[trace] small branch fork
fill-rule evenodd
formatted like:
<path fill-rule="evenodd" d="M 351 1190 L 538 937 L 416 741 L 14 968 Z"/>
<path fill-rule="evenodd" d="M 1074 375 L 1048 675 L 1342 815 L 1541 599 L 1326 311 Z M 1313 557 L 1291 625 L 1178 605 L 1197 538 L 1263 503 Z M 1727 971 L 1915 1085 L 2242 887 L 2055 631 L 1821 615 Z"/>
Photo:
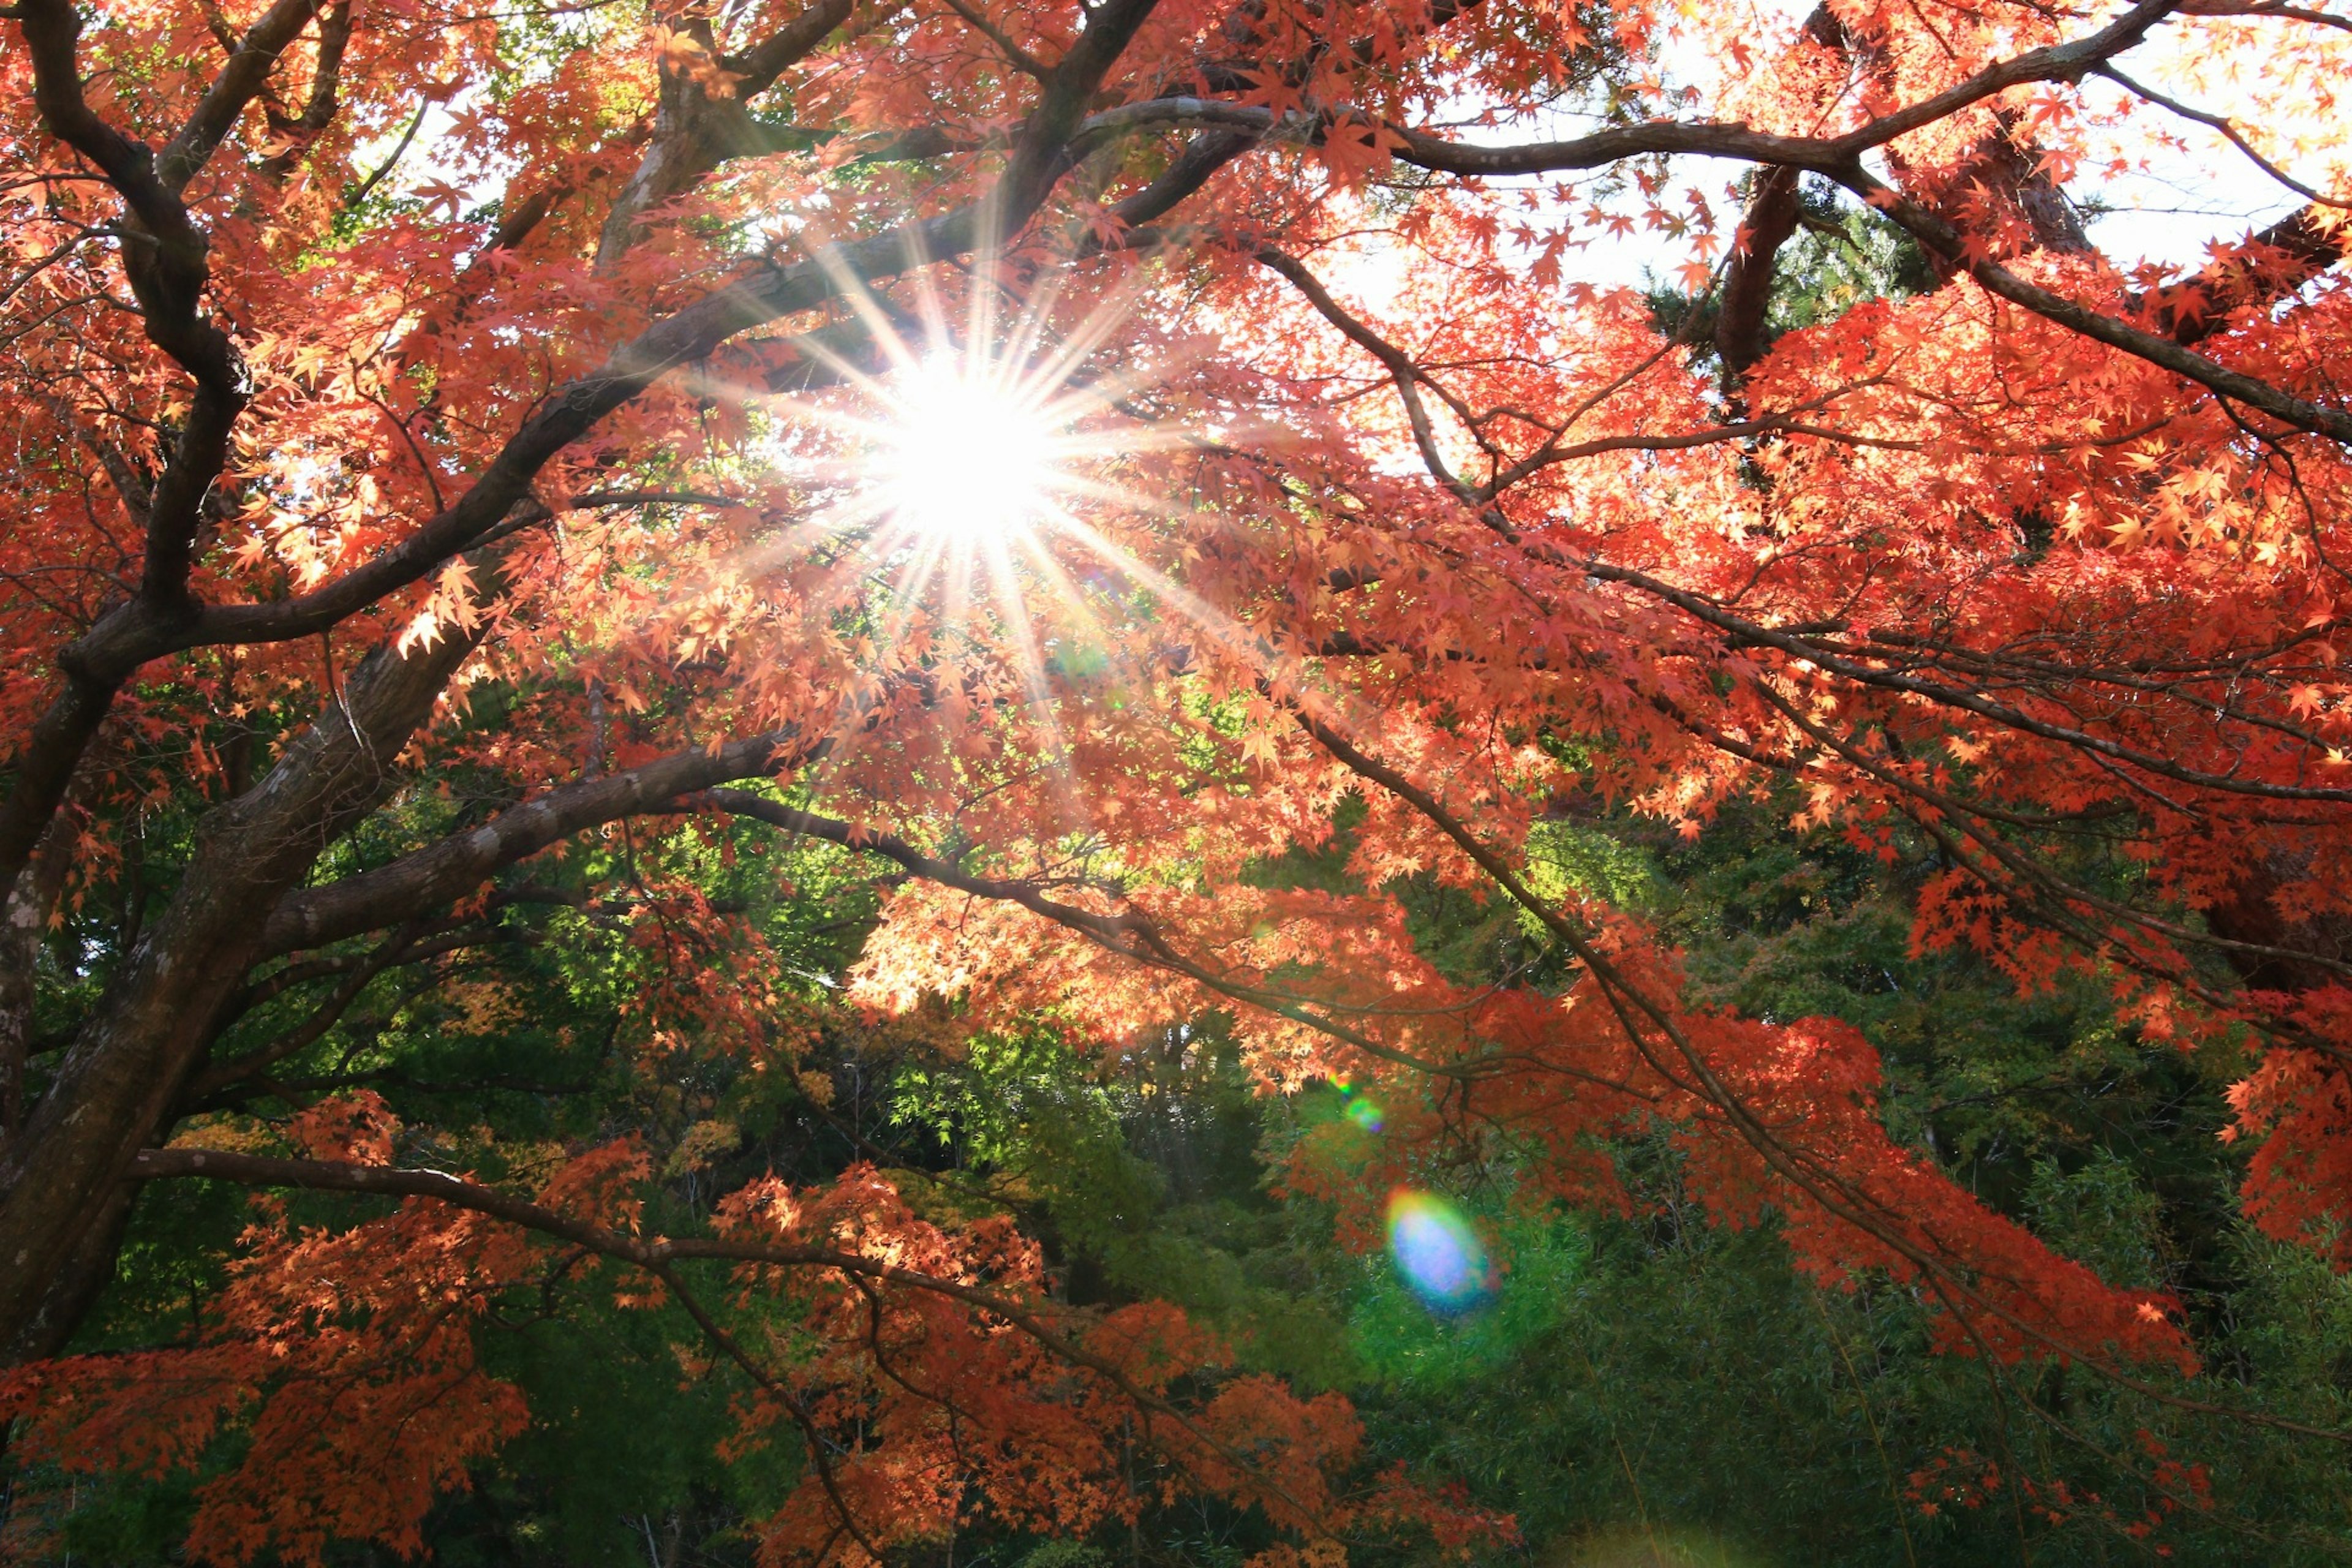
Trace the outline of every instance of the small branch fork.
<path fill-rule="evenodd" d="M 188 587 L 207 497 L 227 465 L 233 429 L 250 395 L 250 376 L 230 336 L 205 312 L 211 241 L 184 202 L 183 194 L 261 89 L 278 55 L 310 24 L 320 0 L 278 0 L 249 29 L 179 132 L 160 154 L 108 123 L 86 101 L 77 56 L 83 19 L 73 0 L 24 0 L 13 8 L 32 65 L 34 105 L 49 132 L 96 167 L 124 204 L 122 264 L 150 342 L 194 382 L 189 406 L 144 505 L 144 561 L 136 592 L 114 615 L 160 628 L 182 626 L 194 613 Z M 13 886 L 131 667 L 116 670 L 96 658 L 85 637 L 58 658 L 66 687 L 16 753 L 16 783 L 0 806 L 0 893 Z"/>

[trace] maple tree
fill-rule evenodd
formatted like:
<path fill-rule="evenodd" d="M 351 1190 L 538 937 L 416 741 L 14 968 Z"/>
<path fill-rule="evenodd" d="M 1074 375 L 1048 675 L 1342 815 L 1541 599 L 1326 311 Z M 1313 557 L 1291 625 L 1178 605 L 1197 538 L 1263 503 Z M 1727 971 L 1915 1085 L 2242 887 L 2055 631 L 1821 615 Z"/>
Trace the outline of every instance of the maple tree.
<path fill-rule="evenodd" d="M 2085 982 L 2146 1040 L 2244 1067 L 2234 1094 L 2254 1220 L 2341 1263 L 2352 1145 L 2344 585 L 2347 151 L 2333 104 L 2352 26 L 2329 8 L 2177 0 L 2114 6 L 1830 5 L 1777 26 L 1730 9 L 1205 0 L 467 9 L 358 0 L 97 5 L 22 0 L 8 9 L 10 526 L 1 549 L 7 790 L 0 807 L 0 1328 L 21 1447 L 70 1466 L 184 1467 L 233 1425 L 244 1457 L 207 1487 L 190 1546 L 205 1557 L 314 1559 L 339 1537 L 414 1549 L 425 1509 L 532 1417 L 476 1342 L 509 1295 L 583 1270 L 622 1300 L 675 1303 L 748 1384 L 726 1444 L 802 1446 L 764 1529 L 771 1558 L 861 1561 L 950 1531 L 965 1512 L 1074 1531 L 1134 1513 L 1139 1447 L 1163 1488 L 1254 1506 L 1287 1536 L 1267 1561 L 1329 1563 L 1351 1532 L 1416 1529 L 1452 1547 L 1508 1527 L 1399 1477 L 1367 1485 L 1345 1403 L 1287 1391 L 1172 1307 L 1076 1310 L 1004 1216 L 924 1215 L 877 1168 L 740 1185 L 677 1235 L 643 1208 L 658 1170 L 698 1170 L 692 1140 L 504 1136 L 482 1115 L 402 1124 L 370 1068 L 313 1049 L 385 996 L 443 998 L 445 1028 L 493 1045 L 525 1026 L 520 964 L 590 930 L 616 939 L 612 1039 L 654 1083 L 679 1053 L 716 1053 L 824 1102 L 827 1035 L 845 1008 L 941 1036 L 1038 1017 L 1097 1047 L 1216 1012 L 1264 1090 L 1344 1078 L 1388 1108 L 1372 1155 L 1286 1173 L 1368 1244 L 1390 1189 L 1503 1142 L 1524 1161 L 1523 1204 L 1633 1206 L 1611 1140 L 1658 1127 L 1719 1224 L 1777 1223 L 1811 1279 L 1892 1278 L 1928 1301 L 1941 1343 L 1995 1366 L 2060 1357 L 2138 1389 L 2197 1365 L 2178 1302 L 2066 1259 L 1886 1130 L 1874 1047 L 1852 1025 L 1702 1005 L 1662 932 L 1531 853 L 1563 802 L 1605 798 L 1696 834 L 1729 804 L 1786 789 L 1865 853 L 1933 843 L 1912 941 L 1981 951 L 2023 988 Z M 69 1356 L 142 1192 L 190 1180 L 400 1200 L 331 1225 L 269 1195 L 186 1343 Z M 2184 275 L 2104 256 L 2066 194 L 2151 153 L 2227 158 L 2302 205 Z M 719 884 L 798 842 L 835 845 L 891 888 L 845 995 L 812 994 Z M 1517 912 L 1545 954 L 1524 973 L 1465 981 L 1422 951 L 1395 888 L 1413 876 Z M 1788 313 L 1786 265 L 1801 228 L 1916 258 L 1916 283 Z M 1643 225 L 1688 247 L 1677 310 L 1576 273 L 1593 240 Z M 1320 885 L 1264 874 L 1286 852 L 1342 844 L 1345 873 Z M 349 1484 L 396 1450 L 401 1486 Z"/>

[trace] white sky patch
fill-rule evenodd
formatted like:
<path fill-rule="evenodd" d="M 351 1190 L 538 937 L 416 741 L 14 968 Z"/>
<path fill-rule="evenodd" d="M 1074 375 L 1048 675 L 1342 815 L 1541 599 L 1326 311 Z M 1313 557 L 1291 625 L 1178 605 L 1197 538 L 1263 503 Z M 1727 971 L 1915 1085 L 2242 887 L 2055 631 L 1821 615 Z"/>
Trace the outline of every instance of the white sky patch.
<path fill-rule="evenodd" d="M 2080 88 L 2091 121 L 2112 121 L 2126 102 L 2134 107 L 2117 129 L 2095 131 L 2090 142 L 2101 156 L 2133 165 L 2122 174 L 2087 162 L 2066 189 L 2081 204 L 2093 242 L 2122 270 L 2148 263 L 2187 269 L 2202 265 L 2210 251 L 2301 207 L 2305 200 L 2263 172 L 2215 131 L 2133 100 L 2121 87 L 2094 77 Z M 2242 127 L 2260 127 L 2276 116 L 2262 96 L 2281 84 L 2252 79 L 2184 79 L 2188 47 L 2204 22 L 2180 18 L 2158 26 L 2140 47 L 2117 58 L 2119 67 L 2141 83 L 2198 110 L 2228 117 Z M 1667 279 L 1695 254 L 1688 241 L 1644 230 L 1622 238 L 1599 234 L 1579 258 L 1582 276 L 1597 284 L 1640 284 L 1645 274 Z M 1722 52 L 1672 30 L 1654 65 L 1667 87 L 1689 89 L 1702 106 L 1719 100 L 1729 83 Z M 1813 8 L 1814 0 L 1731 0 L 1751 19 L 1759 53 L 1793 37 Z M 1700 172 L 1706 161 L 1692 159 L 1684 178 L 1723 204 L 1720 188 L 1738 175 L 1740 166 L 1724 163 L 1725 178 L 1712 181 Z M 2344 188 L 2342 168 L 2294 168 L 2288 171 L 2324 190 Z M 2093 32 L 2123 5 L 2076 23 L 2074 37 Z M 2313 8 L 2352 16 L 2352 8 L 2321 0 Z M 1685 0 L 1684 15 L 1696 16 L 1698 0 Z M 1736 205 L 1718 218 L 1736 227 Z M 1704 108 L 1685 118 L 1707 118 Z"/>

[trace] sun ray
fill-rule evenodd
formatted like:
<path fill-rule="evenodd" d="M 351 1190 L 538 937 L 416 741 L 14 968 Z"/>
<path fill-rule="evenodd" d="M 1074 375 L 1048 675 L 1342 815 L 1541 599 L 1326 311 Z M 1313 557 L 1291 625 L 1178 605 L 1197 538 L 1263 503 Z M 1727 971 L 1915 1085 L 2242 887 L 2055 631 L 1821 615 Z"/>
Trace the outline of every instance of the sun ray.
<path fill-rule="evenodd" d="M 1183 357 L 1105 352 L 1133 316 L 1134 286 L 1116 283 L 1080 310 L 1070 310 L 1072 280 L 1050 272 L 1018 300 L 1005 299 L 985 262 L 968 274 L 960 341 L 929 269 L 914 268 L 896 302 L 844 275 L 839 294 L 869 346 L 803 333 L 793 346 L 829 374 L 830 386 L 790 393 L 713 381 L 708 390 L 757 414 L 767 431 L 743 450 L 810 503 L 793 524 L 707 557 L 666 598 L 788 576 L 796 616 L 847 616 L 861 631 L 855 657 L 877 675 L 975 658 L 1021 696 L 1009 719 L 1028 730 L 1024 748 L 1043 759 L 1038 779 L 1073 830 L 1097 826 L 1073 768 L 1073 704 L 1092 700 L 1050 651 L 1069 638 L 1114 649 L 1160 634 L 1121 622 L 1150 596 L 1165 628 L 1290 684 L 1300 675 L 1297 663 L 1146 557 L 1151 535 L 1195 521 L 1227 527 L 1234 520 L 1122 468 L 1137 457 L 1189 450 L 1213 455 L 1223 447 L 1183 421 L 1136 407 L 1133 399 L 1181 374 Z M 820 773 L 833 774 L 867 750 L 856 716 L 845 708 L 835 722 L 846 730 Z"/>

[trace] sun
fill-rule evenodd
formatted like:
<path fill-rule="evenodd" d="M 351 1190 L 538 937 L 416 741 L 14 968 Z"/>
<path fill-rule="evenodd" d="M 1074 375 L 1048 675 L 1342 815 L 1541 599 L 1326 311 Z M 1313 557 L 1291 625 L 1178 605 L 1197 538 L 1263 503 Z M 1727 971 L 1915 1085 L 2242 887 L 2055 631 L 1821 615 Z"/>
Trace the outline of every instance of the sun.
<path fill-rule="evenodd" d="M 887 390 L 887 413 L 872 458 L 879 507 L 908 532 L 940 541 L 994 540 L 1033 526 L 1052 507 L 1060 479 L 1058 430 L 1053 411 L 1023 388 L 955 358 L 936 358 L 908 366 Z"/>

